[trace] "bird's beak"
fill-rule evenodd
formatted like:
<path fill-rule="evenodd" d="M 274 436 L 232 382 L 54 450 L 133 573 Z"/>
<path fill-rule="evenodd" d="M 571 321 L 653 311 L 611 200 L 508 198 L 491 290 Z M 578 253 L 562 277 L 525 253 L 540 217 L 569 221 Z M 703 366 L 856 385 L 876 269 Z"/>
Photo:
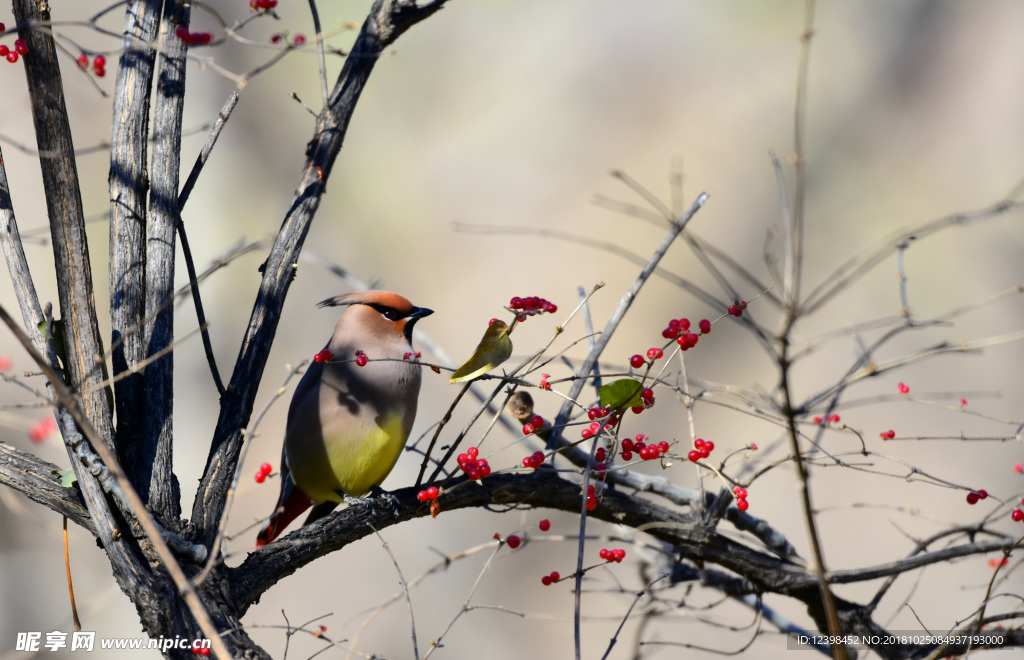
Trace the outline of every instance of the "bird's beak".
<path fill-rule="evenodd" d="M 406 316 L 407 321 L 411 321 L 420 319 L 430 315 L 435 312 L 429 308 L 415 307 L 411 313 Z"/>

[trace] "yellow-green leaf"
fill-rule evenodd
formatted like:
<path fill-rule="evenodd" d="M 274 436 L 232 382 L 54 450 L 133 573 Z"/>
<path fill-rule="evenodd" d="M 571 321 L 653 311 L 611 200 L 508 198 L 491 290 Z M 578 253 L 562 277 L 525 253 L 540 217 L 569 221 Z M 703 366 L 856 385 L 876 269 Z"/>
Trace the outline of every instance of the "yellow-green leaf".
<path fill-rule="evenodd" d="M 643 388 L 641 383 L 632 379 L 624 378 L 605 385 L 599 388 L 599 396 L 602 407 L 607 407 L 614 410 L 643 405 L 640 394 Z"/>

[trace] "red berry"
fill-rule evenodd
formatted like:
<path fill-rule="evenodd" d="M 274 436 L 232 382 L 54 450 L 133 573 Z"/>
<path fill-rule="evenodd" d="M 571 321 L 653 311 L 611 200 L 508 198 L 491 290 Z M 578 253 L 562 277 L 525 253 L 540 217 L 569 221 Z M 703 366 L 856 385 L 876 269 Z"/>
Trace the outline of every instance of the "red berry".
<path fill-rule="evenodd" d="M 900 382 L 898 385 L 898 389 L 901 394 L 905 394 L 909 393 L 910 389 L 909 386 L 905 385 L 904 383 Z"/>
<path fill-rule="evenodd" d="M 592 495 L 587 495 L 587 502 L 586 507 L 588 511 L 592 511 L 592 510 L 596 509 L 597 503 L 596 496 Z"/>
<path fill-rule="evenodd" d="M 534 433 L 535 429 L 533 425 L 529 423 L 523 425 L 522 429 L 523 435 L 529 435 Z"/>
<path fill-rule="evenodd" d="M 654 393 L 652 388 L 646 387 L 641 390 L 641 399 L 646 402 L 653 403 L 654 401 Z"/>
<path fill-rule="evenodd" d="M 751 443 L 750 448 L 753 451 L 757 451 L 758 449 L 758 447 L 756 443 Z"/>
<path fill-rule="evenodd" d="M 279 44 L 282 39 L 283 35 L 279 33 L 275 33 L 275 34 L 271 36 L 271 43 L 274 44 Z"/>
<path fill-rule="evenodd" d="M 435 486 L 431 486 L 426 489 L 428 499 L 436 499 L 439 495 L 439 489 Z"/>
<path fill-rule="evenodd" d="M 584 440 L 594 435 L 594 431 L 590 428 L 585 428 L 581 430 L 581 436 Z"/>
<path fill-rule="evenodd" d="M 28 53 L 28 49 L 27 45 L 24 40 L 19 38 L 15 40 L 14 45 L 15 50 L 18 54 L 23 56 Z"/>
<path fill-rule="evenodd" d="M 709 453 L 713 451 L 715 447 L 715 445 L 713 441 L 705 441 L 704 443 L 704 447 Z"/>
<path fill-rule="evenodd" d="M 550 576 L 546 575 L 541 578 L 541 580 L 543 585 L 548 586 L 552 584 L 552 580 Z"/>
<path fill-rule="evenodd" d="M 306 40 L 305 36 L 300 33 L 295 35 L 293 39 L 293 44 L 296 46 L 301 46 L 305 44 Z"/>
<path fill-rule="evenodd" d="M 644 406 L 633 406 L 632 408 L 631 406 L 631 411 L 635 414 L 639 414 L 643 412 L 644 412 L 645 408 Z"/>
<path fill-rule="evenodd" d="M 549 313 L 553 313 L 557 312 L 557 305 L 553 304 L 548 304 L 545 310 Z"/>
<path fill-rule="evenodd" d="M 96 55 L 93 61 L 93 65 L 97 68 L 101 68 L 105 67 L 106 61 L 106 57 L 102 55 Z"/>
<path fill-rule="evenodd" d="M 472 446 L 466 450 L 466 454 L 471 458 L 475 459 L 479 456 L 479 451 L 478 447 Z"/>
<path fill-rule="evenodd" d="M 699 450 L 698 451 L 699 454 L 701 458 L 707 458 L 709 457 L 711 452 L 710 451 L 705 444 L 705 447 Z"/>
<path fill-rule="evenodd" d="M 626 555 L 625 550 L 616 548 L 611 550 L 612 559 L 617 563 L 621 563 L 625 556 Z"/>
<path fill-rule="evenodd" d="M 663 441 L 658 443 L 657 447 L 658 447 L 659 452 L 663 454 L 668 452 L 670 448 L 668 441 Z"/>
<path fill-rule="evenodd" d="M 596 450 L 595 454 L 595 458 L 597 462 L 604 462 L 606 459 L 606 451 L 604 447 L 601 447 Z"/>
<path fill-rule="evenodd" d="M 428 499 L 427 494 L 425 490 L 422 490 L 417 493 L 417 498 L 420 502 L 424 502 Z"/>
<path fill-rule="evenodd" d="M 602 548 L 599 552 L 599 557 L 607 561 L 612 561 L 612 554 L 610 550 Z"/>
<path fill-rule="evenodd" d="M 677 328 L 673 328 L 669 327 L 662 331 L 662 336 L 667 339 L 676 339 L 681 331 Z"/>
<path fill-rule="evenodd" d="M 971 491 L 966 495 L 966 500 L 968 504 L 973 505 L 977 503 L 979 499 L 978 493 Z"/>
<path fill-rule="evenodd" d="M 737 508 L 742 511 L 746 511 L 749 507 L 749 502 L 745 499 L 737 500 L 736 505 Z"/>
<path fill-rule="evenodd" d="M 175 30 L 175 35 L 181 40 L 187 43 L 190 39 L 191 35 L 186 27 L 179 25 Z"/>
<path fill-rule="evenodd" d="M 702 334 L 709 334 L 711 329 L 711 322 L 707 319 L 703 319 L 699 322 L 698 326 Z"/>
<path fill-rule="evenodd" d="M 631 366 L 635 369 L 639 369 L 645 364 L 645 360 L 642 356 L 638 354 L 634 354 L 630 359 Z"/>
<path fill-rule="evenodd" d="M 657 347 L 653 347 L 647 350 L 647 357 L 652 360 L 660 359 L 663 355 L 663 350 Z"/>
<path fill-rule="evenodd" d="M 984 500 L 987 499 L 988 495 L 987 490 L 983 489 L 979 489 L 977 492 L 978 496 L 980 500 Z"/>
<path fill-rule="evenodd" d="M 550 521 L 546 519 L 539 521 L 538 526 L 540 530 L 545 532 L 549 530 L 551 526 Z"/>
<path fill-rule="evenodd" d="M 482 459 L 478 462 L 479 464 L 479 478 L 485 478 L 491 474 L 491 469 L 488 464 L 486 460 Z"/>
<path fill-rule="evenodd" d="M 735 487 L 733 490 L 734 494 L 737 499 L 746 499 L 748 494 L 746 489 L 741 487 Z"/>
<path fill-rule="evenodd" d="M 260 467 L 260 471 L 265 474 L 269 475 L 272 471 L 273 469 L 271 464 L 267 463 L 263 463 Z"/>
<path fill-rule="evenodd" d="M 366 365 L 367 363 L 367 357 L 364 355 L 359 355 L 356 359 L 355 361 L 357 365 L 357 366 L 362 367 Z"/>
<path fill-rule="evenodd" d="M 5 57 L 10 51 L 8 46 L 6 45 L 0 44 L 0 57 Z"/>
<path fill-rule="evenodd" d="M 94 68 L 94 74 L 99 78 L 101 78 L 105 76 L 105 68 L 101 67 L 98 67 Z"/>
<path fill-rule="evenodd" d="M 629 438 L 626 438 L 621 441 L 621 447 L 623 451 L 632 451 L 634 446 L 633 440 Z"/>
<path fill-rule="evenodd" d="M 688 459 L 692 462 L 697 462 L 700 458 L 700 454 L 698 450 L 692 450 L 688 452 Z"/>
<path fill-rule="evenodd" d="M 621 452 L 621 456 L 623 460 L 628 461 L 632 460 L 633 454 L 633 452 L 629 450 L 624 450 Z"/>
<path fill-rule="evenodd" d="M 1021 522 L 1024 518 L 1024 512 L 1020 509 L 1014 509 L 1011 513 L 1011 519 L 1016 522 Z"/>
<path fill-rule="evenodd" d="M 515 535 L 510 535 L 506 540 L 506 542 L 510 548 L 515 549 L 519 547 L 521 543 L 521 539 Z"/>
<path fill-rule="evenodd" d="M 968 402 L 965 398 L 961 398 L 960 400 L 960 404 L 961 406 L 965 406 L 969 403 Z"/>
<path fill-rule="evenodd" d="M 86 69 L 89 64 L 89 60 L 88 56 L 83 52 L 77 59 L 77 63 L 81 69 Z"/>
<path fill-rule="evenodd" d="M 1014 470 L 1015 472 L 1020 473 L 1024 472 L 1024 463 L 1019 463 L 1014 466 Z"/>
<path fill-rule="evenodd" d="M 19 57 L 18 53 L 14 51 L 11 51 L 6 54 L 6 59 L 11 63 L 16 63 Z"/>
<path fill-rule="evenodd" d="M 742 313 L 739 309 L 737 305 L 730 305 L 727 310 L 728 314 L 738 317 L 742 315 Z"/>
<path fill-rule="evenodd" d="M 829 422 L 832 423 L 839 423 L 840 421 L 840 417 L 838 414 L 834 414 L 829 417 Z"/>
<path fill-rule="evenodd" d="M 267 475 L 261 471 L 256 473 L 255 478 L 256 483 L 264 483 L 265 480 Z"/>
<path fill-rule="evenodd" d="M 556 571 L 552 571 L 550 575 L 552 582 L 557 582 L 560 578 L 560 573 Z"/>

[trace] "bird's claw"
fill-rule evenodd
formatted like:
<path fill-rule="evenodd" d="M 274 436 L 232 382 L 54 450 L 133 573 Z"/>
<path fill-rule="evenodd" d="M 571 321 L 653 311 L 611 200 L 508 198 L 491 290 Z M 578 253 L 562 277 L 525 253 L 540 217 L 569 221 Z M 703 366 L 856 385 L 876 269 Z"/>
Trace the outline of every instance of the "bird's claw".
<path fill-rule="evenodd" d="M 377 513 L 381 513 L 379 509 L 377 500 L 381 498 L 385 499 L 390 506 L 391 512 L 394 514 L 395 518 L 399 518 L 399 499 L 389 492 L 375 486 L 371 490 L 369 494 L 361 497 L 353 497 L 343 494 L 344 503 L 351 506 L 357 504 L 365 506 Z"/>

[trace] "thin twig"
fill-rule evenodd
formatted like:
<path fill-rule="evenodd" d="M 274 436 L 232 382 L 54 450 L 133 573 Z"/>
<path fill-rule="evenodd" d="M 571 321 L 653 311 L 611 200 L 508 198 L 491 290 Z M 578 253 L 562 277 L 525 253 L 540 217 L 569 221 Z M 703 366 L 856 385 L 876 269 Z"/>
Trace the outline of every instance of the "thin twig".
<path fill-rule="evenodd" d="M 408 608 L 413 650 L 415 660 L 419 660 L 418 644 L 417 639 L 413 608 L 407 582 L 406 581 L 399 565 L 389 545 L 374 527 L 370 525 L 371 528 L 380 541 L 383 547 L 388 554 L 392 561 L 399 578 L 399 582 L 404 594 Z"/>

